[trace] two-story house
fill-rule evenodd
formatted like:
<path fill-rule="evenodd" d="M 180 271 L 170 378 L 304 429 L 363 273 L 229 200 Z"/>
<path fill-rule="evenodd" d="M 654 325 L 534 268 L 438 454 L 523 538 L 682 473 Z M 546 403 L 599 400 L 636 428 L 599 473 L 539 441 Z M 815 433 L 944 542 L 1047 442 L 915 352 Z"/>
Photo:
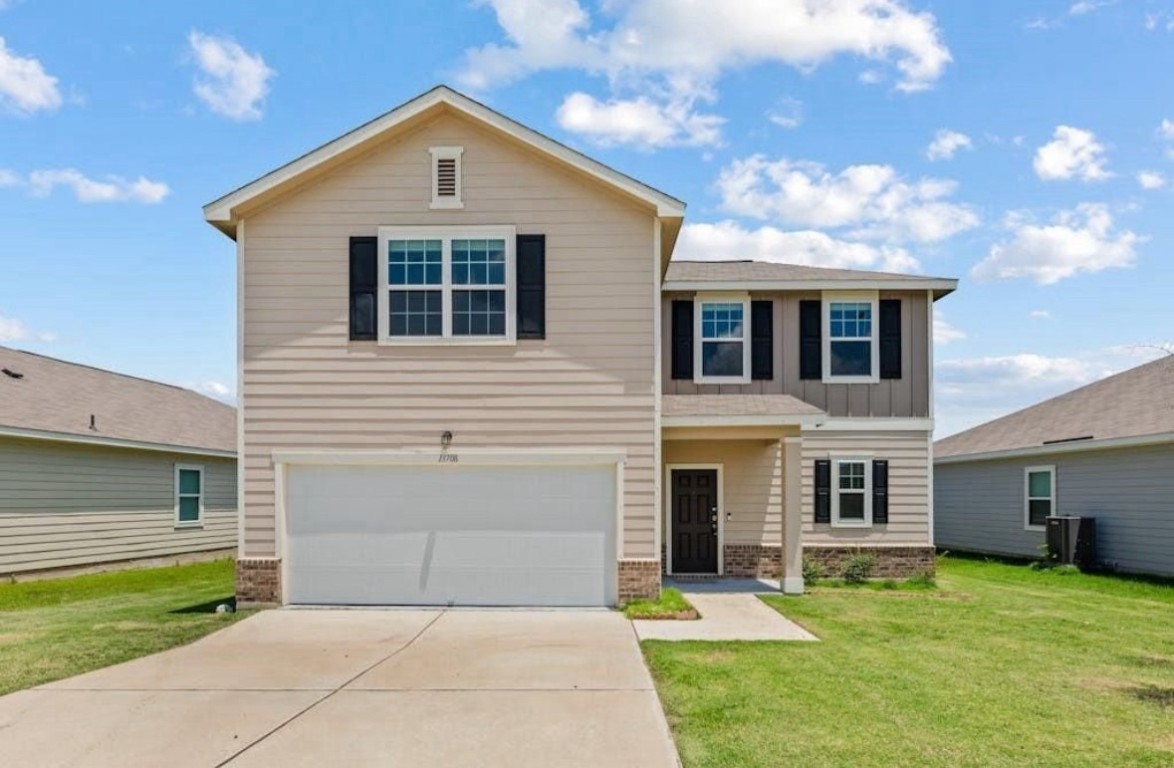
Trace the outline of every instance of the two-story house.
<path fill-rule="evenodd" d="M 606 605 L 658 593 L 663 574 L 779 577 L 786 592 L 801 592 L 804 556 L 834 568 L 859 547 L 874 555 L 878 574 L 903 575 L 932 568 L 932 305 L 957 285 L 945 279 L 748 262 L 671 262 L 686 205 L 441 86 L 204 207 L 205 218 L 237 243 L 242 527 L 237 568 L 239 600 L 251 603 L 539 605 Z"/>

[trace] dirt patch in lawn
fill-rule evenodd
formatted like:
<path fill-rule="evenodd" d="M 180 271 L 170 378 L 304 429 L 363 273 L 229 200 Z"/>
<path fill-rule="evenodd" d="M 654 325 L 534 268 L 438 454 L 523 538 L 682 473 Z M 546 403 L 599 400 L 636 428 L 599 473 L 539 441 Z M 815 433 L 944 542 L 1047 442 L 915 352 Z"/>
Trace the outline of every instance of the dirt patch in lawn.
<path fill-rule="evenodd" d="M 1174 708 L 1174 687 L 1170 687 L 1151 685 L 1132 686 L 1126 690 L 1131 696 L 1140 701 L 1153 704 L 1165 708 Z"/>

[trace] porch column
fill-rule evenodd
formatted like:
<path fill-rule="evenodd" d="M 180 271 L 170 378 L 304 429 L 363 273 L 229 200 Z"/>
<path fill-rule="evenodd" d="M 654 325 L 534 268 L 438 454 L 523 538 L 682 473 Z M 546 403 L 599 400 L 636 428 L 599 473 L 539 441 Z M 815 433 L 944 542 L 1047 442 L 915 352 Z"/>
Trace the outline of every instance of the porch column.
<path fill-rule="evenodd" d="M 781 581 L 782 591 L 786 594 L 803 594 L 804 584 L 802 572 L 802 519 L 801 460 L 802 436 L 789 436 L 782 439 L 783 457 L 783 577 Z"/>

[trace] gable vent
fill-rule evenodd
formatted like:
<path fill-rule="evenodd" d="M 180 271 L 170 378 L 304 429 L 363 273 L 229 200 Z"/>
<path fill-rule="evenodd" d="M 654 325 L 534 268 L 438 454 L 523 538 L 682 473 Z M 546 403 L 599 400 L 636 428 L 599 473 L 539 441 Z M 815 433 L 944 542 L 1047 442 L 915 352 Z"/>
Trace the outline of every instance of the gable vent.
<path fill-rule="evenodd" d="M 456 158 L 438 158 L 436 171 L 437 179 L 437 197 L 443 198 L 447 197 L 451 198 L 456 196 Z"/>
<path fill-rule="evenodd" d="M 463 208 L 462 195 L 462 172 L 461 163 L 463 147 L 430 147 L 432 162 L 432 197 L 431 208 Z"/>

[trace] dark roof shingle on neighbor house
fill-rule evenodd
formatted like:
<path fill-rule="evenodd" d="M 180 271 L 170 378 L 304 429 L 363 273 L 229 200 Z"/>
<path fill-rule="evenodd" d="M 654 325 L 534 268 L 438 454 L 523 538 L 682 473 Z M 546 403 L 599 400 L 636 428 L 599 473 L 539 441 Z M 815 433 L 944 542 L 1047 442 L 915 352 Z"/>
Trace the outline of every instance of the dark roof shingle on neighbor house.
<path fill-rule="evenodd" d="M 236 408 L 186 389 L 0 346 L 0 431 L 6 428 L 77 436 L 83 439 L 128 441 L 197 449 L 236 452 Z"/>
<path fill-rule="evenodd" d="M 1174 433 L 1174 354 L 1103 379 L 1070 392 L 938 441 L 934 447 L 935 459 L 1040 447 L 1046 445 L 1071 445 L 1077 442 L 1088 442 Z"/>
<path fill-rule="evenodd" d="M 664 281 L 669 289 L 675 287 L 667 284 L 712 283 L 843 283 L 848 284 L 865 282 L 878 284 L 891 283 L 903 288 L 920 286 L 938 291 L 940 296 L 953 290 L 957 281 L 950 278 L 848 269 L 819 267 L 796 264 L 747 260 L 707 261 L 685 261 L 673 260 L 669 265 Z"/>

